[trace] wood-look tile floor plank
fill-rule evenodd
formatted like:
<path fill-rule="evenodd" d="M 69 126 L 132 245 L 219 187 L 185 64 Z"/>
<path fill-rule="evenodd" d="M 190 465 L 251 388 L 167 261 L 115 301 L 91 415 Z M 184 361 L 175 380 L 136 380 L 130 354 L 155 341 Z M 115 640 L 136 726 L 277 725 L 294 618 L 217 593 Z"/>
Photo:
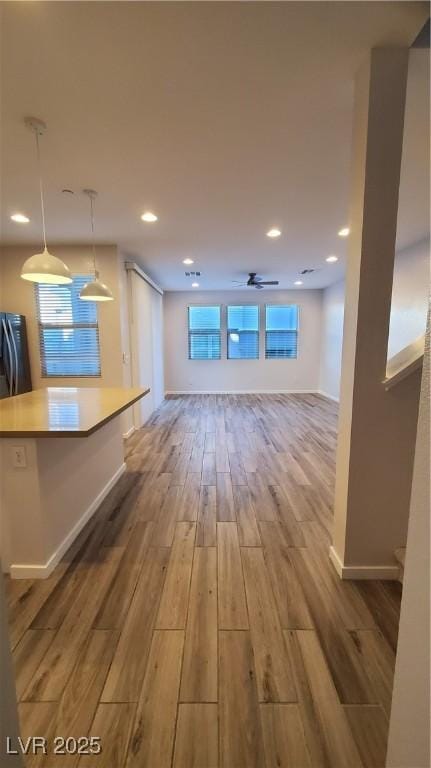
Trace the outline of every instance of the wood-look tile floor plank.
<path fill-rule="evenodd" d="M 96 564 L 90 564 L 88 582 L 90 586 L 85 590 L 85 594 L 78 594 L 75 602 L 50 645 L 24 695 L 27 701 L 59 701 L 81 651 L 87 639 L 97 611 L 112 580 L 124 550 L 115 548 L 110 548 L 105 550 L 103 558 Z"/>
<path fill-rule="evenodd" d="M 253 652 L 249 633 L 244 631 L 220 631 L 219 636 L 219 663 L 220 685 L 219 714 L 219 736 L 220 742 L 219 755 L 221 768 L 262 768 L 265 764 L 265 758 L 256 683 Z"/>
<path fill-rule="evenodd" d="M 302 721 L 307 745 L 310 753 L 312 766 L 322 765 L 334 768 L 362 768 L 362 762 L 339 699 L 316 633 L 312 630 L 285 631 L 285 632 L 296 680 Z"/>
<path fill-rule="evenodd" d="M 179 501 L 177 509 L 177 521 L 197 521 L 199 502 L 201 483 L 201 473 L 189 471 Z"/>
<path fill-rule="evenodd" d="M 216 489 L 215 485 L 202 485 L 200 492 L 196 539 L 196 547 L 215 547 L 217 544 L 217 534 L 216 521 L 217 517 L 216 510 Z"/>
<path fill-rule="evenodd" d="M 126 766 L 132 768 L 170 768 L 172 760 L 175 734 L 180 677 L 184 642 L 184 632 L 180 630 L 166 631 L 156 630 L 154 634 L 144 681 L 138 704 L 135 721 L 133 726 Z"/>
<path fill-rule="evenodd" d="M 22 696 L 29 685 L 37 669 L 54 638 L 55 634 L 55 630 L 34 629 L 29 629 L 24 635 L 19 643 L 16 647 L 13 653 L 13 658 L 15 674 L 15 682 L 17 699 L 21 700 Z"/>
<path fill-rule="evenodd" d="M 242 567 L 237 529 L 236 523 L 217 523 L 218 578 L 218 619 L 219 629 L 248 629 L 249 625 Z"/>
<path fill-rule="evenodd" d="M 307 749 L 299 708 L 298 704 L 261 704 L 260 709 L 263 733 L 264 747 L 267 766 L 279 768 L 313 768 Z"/>
<path fill-rule="evenodd" d="M 388 721 L 382 709 L 379 705 L 371 705 L 367 706 L 355 705 L 342 705 L 354 739 L 363 763 L 364 768 L 383 768 L 386 764 L 386 750 L 388 727 Z"/>
<path fill-rule="evenodd" d="M 233 493 L 236 512 L 239 542 L 241 546 L 261 547 L 262 545 L 257 522 L 255 509 L 253 504 L 248 486 L 244 485 L 233 486 Z"/>
<path fill-rule="evenodd" d="M 152 638 L 152 633 L 164 582 L 169 556 L 169 550 L 164 548 L 150 548 L 139 579 L 121 634 L 101 698 L 102 702 L 137 702 L 145 672 L 147 660 Z"/>
<path fill-rule="evenodd" d="M 176 526 L 171 552 L 155 628 L 168 630 L 185 628 L 187 617 L 189 595 L 196 531 L 196 524 L 189 522 L 178 522 Z"/>
<path fill-rule="evenodd" d="M 184 703 L 179 705 L 177 722 L 173 768 L 218 768 L 218 709 L 217 704 Z"/>
<path fill-rule="evenodd" d="M 289 557 L 287 540 L 283 533 L 282 523 L 274 522 L 260 522 L 259 524 L 265 559 L 273 590 L 282 629 L 312 629 L 314 625 L 302 587 Z"/>
<path fill-rule="evenodd" d="M 118 574 L 111 588 L 105 597 L 100 607 L 93 626 L 100 629 L 113 629 L 122 627 L 128 611 L 140 573 L 142 569 L 146 554 L 152 539 L 154 522 L 137 522 L 135 526 L 134 533 L 126 548 L 118 567 Z"/>
<path fill-rule="evenodd" d="M 256 668 L 259 702 L 297 702 L 297 695 L 291 666 L 278 616 L 269 576 L 262 550 L 258 548 L 242 548 L 241 553 L 243 565 L 251 635 Z"/>
<path fill-rule="evenodd" d="M 227 472 L 217 472 L 216 478 L 217 500 L 217 522 L 236 522 L 234 502 L 231 478 L 230 474 Z"/>
<path fill-rule="evenodd" d="M 137 705 L 133 703 L 99 703 L 91 728 L 91 733 L 97 736 L 100 740 L 101 750 L 100 754 L 93 754 L 83 755 L 78 764 L 78 768 L 123 768 L 131 734 Z"/>
<path fill-rule="evenodd" d="M 216 548 L 196 548 L 194 557 L 185 643 L 184 656 L 180 694 L 180 702 L 217 702 L 218 692 L 217 651 L 217 555 Z"/>

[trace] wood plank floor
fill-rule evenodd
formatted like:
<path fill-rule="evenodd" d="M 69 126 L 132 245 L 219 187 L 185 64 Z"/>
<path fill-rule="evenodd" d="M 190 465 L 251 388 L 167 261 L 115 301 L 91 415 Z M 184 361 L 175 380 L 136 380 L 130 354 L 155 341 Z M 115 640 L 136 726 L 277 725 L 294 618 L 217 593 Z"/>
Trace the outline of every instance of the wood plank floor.
<path fill-rule="evenodd" d="M 176 396 L 168 398 L 143 429 L 133 435 L 126 444 L 127 471 L 47 581 L 6 581 L 23 736 L 101 736 L 102 755 L 27 757 L 27 766 L 101 766 L 108 768 L 357 768 L 384 768 L 401 592 L 398 582 L 340 582 L 328 559 L 332 516 L 337 407 L 324 397 L 309 395 Z"/>

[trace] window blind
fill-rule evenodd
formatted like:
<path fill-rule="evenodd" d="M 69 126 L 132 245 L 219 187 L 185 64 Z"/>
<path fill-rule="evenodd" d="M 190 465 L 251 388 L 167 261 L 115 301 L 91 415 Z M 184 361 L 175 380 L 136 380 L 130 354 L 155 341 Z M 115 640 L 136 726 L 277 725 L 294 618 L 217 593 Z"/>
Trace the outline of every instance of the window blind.
<path fill-rule="evenodd" d="M 39 284 L 35 286 L 39 328 L 40 353 L 42 377 L 96 377 L 101 375 L 99 336 L 96 302 L 80 301 L 79 295 L 82 288 L 86 283 L 94 279 L 94 275 L 75 275 L 71 284 L 65 285 Z"/>
<path fill-rule="evenodd" d="M 250 305 L 236 306 L 227 306 L 227 353 L 228 359 L 257 359 L 259 356 L 259 307 L 256 305 Z"/>
<path fill-rule="evenodd" d="M 220 309 L 220 306 L 190 306 L 188 309 L 188 337 L 189 359 L 199 360 L 220 359 L 221 355 Z"/>
<path fill-rule="evenodd" d="M 289 359 L 297 357 L 298 317 L 298 305 L 292 305 L 284 306 L 280 305 L 266 305 L 266 359 Z"/>

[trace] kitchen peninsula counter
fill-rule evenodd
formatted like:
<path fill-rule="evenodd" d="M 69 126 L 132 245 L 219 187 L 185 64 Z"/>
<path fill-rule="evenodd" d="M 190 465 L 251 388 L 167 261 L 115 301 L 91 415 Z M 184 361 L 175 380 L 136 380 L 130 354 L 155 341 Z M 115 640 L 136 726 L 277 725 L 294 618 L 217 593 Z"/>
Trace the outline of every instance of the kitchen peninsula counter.
<path fill-rule="evenodd" d="M 47 387 L 0 401 L 0 449 L 1 471 L 0 496 L 0 536 L 2 561 L 13 578 L 46 578 L 51 572 L 125 470 L 121 414 L 151 390 L 147 388 L 61 387 Z"/>
<path fill-rule="evenodd" d="M 146 395 L 151 390 L 140 388 L 110 388 L 96 387 L 92 388 L 56 387 L 50 387 L 36 390 L 20 395 L 0 400 L 0 437 L 84 437 L 88 436 Z"/>

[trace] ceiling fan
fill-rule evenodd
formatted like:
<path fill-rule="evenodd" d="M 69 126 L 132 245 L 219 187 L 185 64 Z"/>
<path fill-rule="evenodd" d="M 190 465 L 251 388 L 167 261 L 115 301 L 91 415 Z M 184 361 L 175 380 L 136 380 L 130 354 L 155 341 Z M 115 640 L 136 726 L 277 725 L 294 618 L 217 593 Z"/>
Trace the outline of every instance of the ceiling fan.
<path fill-rule="evenodd" d="M 263 281 L 261 277 L 260 277 L 254 272 L 249 273 L 249 278 L 246 282 L 242 283 L 238 283 L 238 287 L 241 286 L 246 286 L 253 287 L 257 289 L 261 289 L 269 285 L 279 285 L 279 281 Z M 237 282 L 236 280 L 232 282 Z"/>

